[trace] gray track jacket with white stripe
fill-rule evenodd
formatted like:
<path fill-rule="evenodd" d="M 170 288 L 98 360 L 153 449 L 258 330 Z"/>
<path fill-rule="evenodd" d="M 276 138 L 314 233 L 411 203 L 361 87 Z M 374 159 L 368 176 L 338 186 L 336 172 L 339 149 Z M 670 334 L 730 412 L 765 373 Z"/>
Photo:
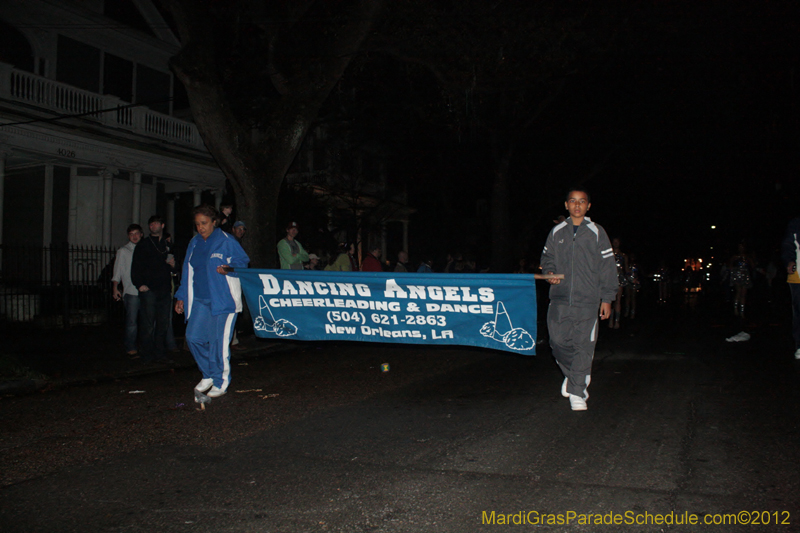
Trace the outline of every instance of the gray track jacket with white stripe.
<path fill-rule="evenodd" d="M 554 227 L 548 236 L 540 261 L 543 273 L 554 272 L 565 276 L 561 283 L 550 286 L 550 300 L 558 304 L 598 308 L 601 302 L 608 303 L 614 301 L 619 286 L 615 259 L 609 239 L 604 229 L 586 216 L 575 233 L 570 217 Z"/>

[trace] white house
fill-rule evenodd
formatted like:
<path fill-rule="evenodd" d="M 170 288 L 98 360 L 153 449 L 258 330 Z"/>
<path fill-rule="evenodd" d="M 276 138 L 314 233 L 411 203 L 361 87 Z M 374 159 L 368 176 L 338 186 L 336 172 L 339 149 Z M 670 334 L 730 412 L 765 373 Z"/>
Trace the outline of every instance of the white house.
<path fill-rule="evenodd" d="M 175 202 L 180 197 L 192 205 L 199 204 L 203 191 L 212 191 L 218 206 L 226 179 L 206 149 L 193 123 L 177 117 L 189 115 L 185 96 L 168 67 L 168 60 L 179 50 L 179 42 L 151 0 L 3 0 L 0 4 L 0 244 L 50 245 L 55 244 L 120 246 L 126 242 L 125 229 L 132 221 L 146 226 L 148 216 L 157 212 L 166 218 L 168 228 L 175 232 Z"/>

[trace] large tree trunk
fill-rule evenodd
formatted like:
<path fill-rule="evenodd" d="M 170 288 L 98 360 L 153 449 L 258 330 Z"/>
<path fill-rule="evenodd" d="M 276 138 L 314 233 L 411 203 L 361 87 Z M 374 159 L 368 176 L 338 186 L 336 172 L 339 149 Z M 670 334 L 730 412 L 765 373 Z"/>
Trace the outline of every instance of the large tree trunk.
<path fill-rule="evenodd" d="M 493 134 L 493 149 L 495 164 L 492 186 L 491 199 L 490 225 L 492 234 L 491 247 L 491 261 L 490 268 L 491 272 L 500 273 L 511 272 L 514 263 L 518 258 L 514 257 L 514 252 L 511 235 L 510 204 L 509 169 L 513 153 L 513 144 L 501 140 Z"/>
<path fill-rule="evenodd" d="M 359 11 L 344 24 L 335 28 L 336 45 L 315 63 L 314 70 L 287 81 L 278 103 L 272 110 L 260 143 L 256 143 L 247 124 L 235 115 L 224 91 L 214 49 L 214 21 L 204 4 L 195 0 L 163 0 L 176 20 L 183 47 L 171 61 L 172 70 L 185 86 L 197 128 L 207 147 L 233 187 L 239 217 L 247 223 L 248 233 L 245 243 L 253 267 L 270 268 L 276 265 L 275 239 L 278 198 L 281 184 L 311 125 L 329 94 L 341 77 L 354 54 L 360 46 L 378 15 L 382 2 L 367 0 L 356 2 Z"/>

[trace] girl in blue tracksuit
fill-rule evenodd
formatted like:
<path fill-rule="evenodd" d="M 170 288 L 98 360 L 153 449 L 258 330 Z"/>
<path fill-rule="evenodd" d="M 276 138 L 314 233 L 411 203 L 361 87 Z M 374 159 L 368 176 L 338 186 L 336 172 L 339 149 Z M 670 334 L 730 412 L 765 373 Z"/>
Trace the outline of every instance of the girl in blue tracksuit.
<path fill-rule="evenodd" d="M 247 267 L 249 258 L 235 238 L 217 227 L 217 210 L 206 204 L 195 208 L 193 212 L 197 235 L 190 241 L 183 266 L 182 283 L 177 292 L 175 309 L 178 314 L 186 313 L 187 322 L 186 341 L 204 378 L 194 388 L 201 392 L 207 392 L 208 397 L 218 397 L 225 394 L 230 382 L 230 343 L 234 330 L 237 313 L 242 311 L 242 294 L 239 280 L 234 272 L 229 272 L 226 267 L 240 268 Z"/>

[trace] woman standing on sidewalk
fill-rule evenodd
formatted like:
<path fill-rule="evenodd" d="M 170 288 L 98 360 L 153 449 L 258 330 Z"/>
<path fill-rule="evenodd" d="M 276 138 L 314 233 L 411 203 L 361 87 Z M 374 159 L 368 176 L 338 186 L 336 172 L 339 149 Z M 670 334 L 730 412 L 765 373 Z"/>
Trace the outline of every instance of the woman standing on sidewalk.
<path fill-rule="evenodd" d="M 200 205 L 193 210 L 197 235 L 190 241 L 183 267 L 182 284 L 177 292 L 175 309 L 178 314 L 186 313 L 186 341 L 204 378 L 194 388 L 201 392 L 209 391 L 208 397 L 218 397 L 225 394 L 230 382 L 230 344 L 234 329 L 237 313 L 242 312 L 242 296 L 240 282 L 231 268 L 242 268 L 248 266 L 249 258 L 235 238 L 217 227 L 217 212 L 212 206 Z"/>

